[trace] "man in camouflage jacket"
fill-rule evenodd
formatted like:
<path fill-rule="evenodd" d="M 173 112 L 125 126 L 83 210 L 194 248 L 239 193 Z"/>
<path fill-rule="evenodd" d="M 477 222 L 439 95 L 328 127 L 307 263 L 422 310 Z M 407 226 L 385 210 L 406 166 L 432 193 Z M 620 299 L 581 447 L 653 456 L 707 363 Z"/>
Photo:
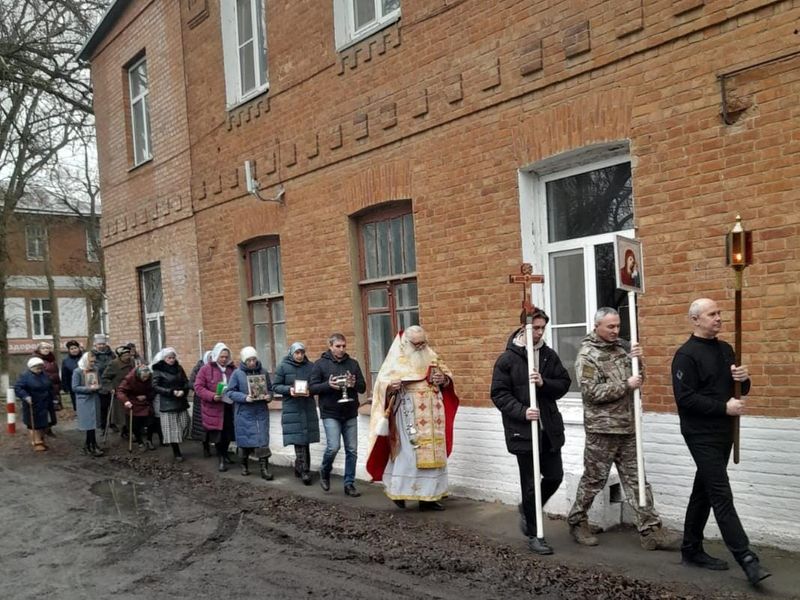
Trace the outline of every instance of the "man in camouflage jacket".
<path fill-rule="evenodd" d="M 631 357 L 642 357 L 642 350 L 636 343 L 629 353 L 619 338 L 620 318 L 616 309 L 605 307 L 595 313 L 595 330 L 584 338 L 576 360 L 576 376 L 579 382 L 583 401 L 586 438 L 584 454 L 584 472 L 579 483 L 575 501 L 568 516 L 569 529 L 577 543 L 593 546 L 599 542 L 589 529 L 587 513 L 595 497 L 606 484 L 611 466 L 615 463 L 628 503 L 633 509 L 642 547 L 648 550 L 677 548 L 678 539 L 662 530 L 660 518 L 654 509 L 650 486 L 646 485 L 646 506 L 640 507 L 638 503 L 638 484 L 633 391 L 642 385 L 643 375 L 632 376 Z"/>

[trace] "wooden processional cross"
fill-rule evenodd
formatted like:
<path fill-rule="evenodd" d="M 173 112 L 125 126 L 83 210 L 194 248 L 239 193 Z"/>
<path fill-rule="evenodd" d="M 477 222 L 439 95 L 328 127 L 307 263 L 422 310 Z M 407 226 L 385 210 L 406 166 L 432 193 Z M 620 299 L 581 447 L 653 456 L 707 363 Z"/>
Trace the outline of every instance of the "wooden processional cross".
<path fill-rule="evenodd" d="M 533 274 L 532 264 L 524 263 L 521 267 L 521 274 L 509 276 L 509 283 L 523 285 L 523 299 L 522 304 L 526 333 L 526 348 L 528 367 L 530 408 L 537 409 L 536 386 L 530 379 L 535 371 L 533 335 L 533 315 L 536 308 L 532 301 L 533 284 L 544 284 L 544 276 Z M 533 462 L 533 480 L 535 492 L 536 532 L 536 537 L 540 539 L 544 538 L 543 527 L 543 510 L 541 498 L 541 483 L 539 441 L 539 420 L 531 420 L 531 431 Z"/>

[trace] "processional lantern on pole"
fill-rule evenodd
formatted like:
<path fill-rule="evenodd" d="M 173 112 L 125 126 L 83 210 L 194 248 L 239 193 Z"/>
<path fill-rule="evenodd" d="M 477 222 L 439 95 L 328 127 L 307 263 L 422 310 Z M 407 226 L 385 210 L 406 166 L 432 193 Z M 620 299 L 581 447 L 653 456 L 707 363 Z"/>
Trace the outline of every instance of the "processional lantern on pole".
<path fill-rule="evenodd" d="M 737 213 L 735 226 L 727 233 L 725 240 L 726 246 L 726 264 L 734 270 L 735 275 L 734 298 L 735 302 L 734 309 L 734 343 L 735 363 L 738 367 L 742 361 L 742 304 L 743 270 L 752 263 L 752 232 L 745 230 L 740 217 Z M 740 418 L 736 416 L 732 420 L 733 434 L 733 462 L 738 465 L 740 458 Z M 741 399 L 741 382 L 734 381 L 733 398 Z"/>
<path fill-rule="evenodd" d="M 544 276 L 533 274 L 533 266 L 528 263 L 523 263 L 520 268 L 521 274 L 509 276 L 509 283 L 523 284 L 522 320 L 525 324 L 526 338 L 526 350 L 528 366 L 530 407 L 537 410 L 536 384 L 531 380 L 535 370 L 533 333 L 533 316 L 536 309 L 532 300 L 534 284 L 544 284 Z M 539 442 L 539 420 L 531 420 L 531 430 L 533 462 L 533 480 L 535 492 L 536 537 L 543 541 L 544 536 L 543 527 L 543 509 L 541 499 L 541 476 Z"/>

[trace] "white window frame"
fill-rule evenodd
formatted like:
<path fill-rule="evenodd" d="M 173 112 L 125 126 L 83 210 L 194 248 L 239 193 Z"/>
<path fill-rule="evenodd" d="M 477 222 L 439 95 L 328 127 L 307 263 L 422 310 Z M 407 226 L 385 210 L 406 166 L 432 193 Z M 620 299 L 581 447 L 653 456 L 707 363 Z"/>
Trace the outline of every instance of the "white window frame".
<path fill-rule="evenodd" d="M 53 334 L 52 329 L 52 305 L 50 310 L 45 310 L 42 304 L 45 301 L 49 301 L 49 298 L 31 298 L 30 302 L 32 333 L 32 339 L 36 339 L 51 338 Z M 45 328 L 44 315 L 47 314 L 51 315 L 50 327 L 51 331 L 46 333 Z M 35 306 L 35 303 L 39 303 L 38 310 Z"/>
<path fill-rule="evenodd" d="M 148 300 L 147 295 L 147 287 L 145 284 L 145 274 L 157 270 L 161 273 L 161 267 L 160 263 L 138 268 L 139 284 L 141 292 L 141 304 L 140 308 L 143 321 L 143 329 L 144 351 L 147 359 L 152 360 L 157 352 L 165 345 L 165 327 L 161 327 L 165 319 L 164 304 L 164 293 L 163 278 L 161 278 L 162 310 L 153 312 L 147 312 Z M 155 323 L 157 327 L 159 339 L 157 343 L 152 340 L 150 334 L 150 323 Z M 101 329 L 104 328 L 103 317 L 101 314 Z"/>
<path fill-rule="evenodd" d="M 374 0 L 376 19 L 367 25 L 357 30 L 355 23 L 355 13 L 354 0 L 333 0 L 334 12 L 335 43 L 337 51 L 343 50 L 350 46 L 399 20 L 401 16 L 402 1 L 400 7 L 383 15 L 382 0 Z"/>
<path fill-rule="evenodd" d="M 544 169 L 546 174 L 537 174 L 533 169 L 521 170 L 519 174 L 523 252 L 523 261 L 534 265 L 534 272 L 544 274 L 545 284 L 533 286 L 533 301 L 536 306 L 541 306 L 551 316 L 553 309 L 551 299 L 551 256 L 556 253 L 574 251 L 583 253 L 585 285 L 585 322 L 587 334 L 593 329 L 592 318 L 597 309 L 597 283 L 595 265 L 595 245 L 613 243 L 617 234 L 635 238 L 635 228 L 553 242 L 548 242 L 548 228 L 546 184 L 551 181 L 615 165 L 631 162 L 630 155 L 626 152 L 609 158 L 592 160 L 590 154 L 581 158 L 586 161 L 577 166 L 569 166 L 559 169 L 557 165 Z M 568 392 L 564 399 L 577 406 L 581 404 L 580 392 Z M 552 346 L 552 321 L 545 334 L 546 343 Z M 580 323 L 559 324 L 563 327 L 575 326 Z M 566 165 L 575 164 L 574 161 L 565 160 Z"/>
<path fill-rule="evenodd" d="M 238 7 L 237 0 L 221 0 L 220 5 L 224 71 L 226 91 L 226 105 L 229 110 L 263 93 L 269 89 L 268 67 L 269 63 L 267 51 L 265 0 L 249 0 L 251 15 L 252 31 L 249 40 L 253 40 L 253 58 L 255 86 L 252 90 L 243 91 L 242 87 L 241 68 L 239 56 L 240 43 L 238 31 Z"/>
<path fill-rule="evenodd" d="M 29 224 L 25 226 L 26 246 L 26 259 L 29 261 L 44 261 L 46 252 L 45 246 L 48 242 L 48 234 L 46 226 L 38 224 Z"/>
<path fill-rule="evenodd" d="M 134 166 L 142 164 L 152 159 L 152 147 L 149 103 L 149 81 L 143 92 L 137 95 L 134 95 L 132 72 L 144 65 L 145 73 L 147 69 L 147 61 L 145 56 L 130 65 L 127 69 L 130 101 L 129 105 L 130 113 L 131 132 Z M 142 125 L 144 128 L 143 136 L 145 148 L 138 148 L 137 143 L 136 124 L 135 113 L 134 109 L 136 104 L 141 102 L 144 108 L 143 113 L 144 116 Z M 141 153 L 141 159 L 138 158 Z"/>
<path fill-rule="evenodd" d="M 275 269 L 277 276 L 277 284 L 274 290 L 252 295 L 247 298 L 248 312 L 250 321 L 251 343 L 258 350 L 261 361 L 265 369 L 272 374 L 285 356 L 285 352 L 278 353 L 278 337 L 276 333 L 278 326 L 283 326 L 283 349 L 288 350 L 288 339 L 286 333 L 286 304 L 284 294 L 282 268 L 282 260 L 280 240 L 276 238 L 265 243 L 252 244 L 246 251 L 247 269 L 249 276 L 248 287 L 249 291 L 254 293 L 253 283 L 255 256 L 262 251 L 276 248 Z M 269 352 L 257 345 L 256 327 L 262 326 L 267 329 L 270 340 L 270 347 Z M 264 304 L 267 315 L 267 321 L 256 322 L 255 315 L 255 304 Z M 283 305 L 283 320 L 275 320 L 273 312 L 274 305 L 279 303 Z M 268 251 L 265 260 L 270 260 Z"/>

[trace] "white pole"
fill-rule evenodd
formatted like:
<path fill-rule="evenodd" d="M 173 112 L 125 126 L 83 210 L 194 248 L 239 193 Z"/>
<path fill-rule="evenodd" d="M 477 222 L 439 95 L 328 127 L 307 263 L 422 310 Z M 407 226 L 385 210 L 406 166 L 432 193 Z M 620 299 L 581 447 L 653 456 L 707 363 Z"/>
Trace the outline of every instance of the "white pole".
<path fill-rule="evenodd" d="M 643 448 L 642 417 L 642 406 L 640 388 L 634 389 L 634 412 L 637 464 L 637 470 L 639 506 L 643 508 L 646 504 L 646 489 Z M 628 300 L 631 344 L 638 343 L 638 330 L 636 316 L 636 293 L 632 291 L 628 291 Z M 639 359 L 635 357 L 632 360 L 632 374 L 634 377 L 639 375 Z"/>
<path fill-rule="evenodd" d="M 541 496 L 539 437 L 539 420 L 531 420 L 531 434 L 533 457 L 533 479 L 535 494 L 536 532 L 536 537 L 540 539 L 544 537 L 543 528 L 543 514 Z M 538 409 L 536 391 L 536 384 L 531 381 L 531 377 L 535 371 L 534 358 L 533 329 L 532 323 L 528 322 L 526 325 L 526 346 L 528 365 L 530 408 Z"/>
<path fill-rule="evenodd" d="M 199 357 L 202 361 L 202 359 L 204 355 L 203 342 L 203 331 L 202 329 L 198 329 L 197 333 L 198 337 L 199 353 Z"/>

